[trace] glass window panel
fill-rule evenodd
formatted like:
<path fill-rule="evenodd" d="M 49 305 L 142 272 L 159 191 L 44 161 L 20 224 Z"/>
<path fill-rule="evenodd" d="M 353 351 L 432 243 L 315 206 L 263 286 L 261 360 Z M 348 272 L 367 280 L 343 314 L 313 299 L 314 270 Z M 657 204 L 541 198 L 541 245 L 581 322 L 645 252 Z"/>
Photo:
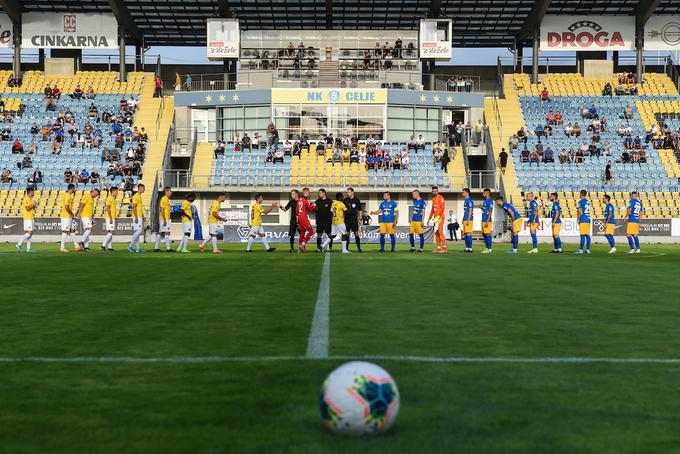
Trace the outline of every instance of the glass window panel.
<path fill-rule="evenodd" d="M 419 134 L 427 130 L 427 121 L 425 120 L 417 120 L 419 119 L 415 120 L 415 129 L 418 134 Z"/>
<path fill-rule="evenodd" d="M 415 108 L 415 113 L 414 117 L 417 119 L 424 119 L 426 118 L 427 110 L 428 109 L 422 108 Z"/>

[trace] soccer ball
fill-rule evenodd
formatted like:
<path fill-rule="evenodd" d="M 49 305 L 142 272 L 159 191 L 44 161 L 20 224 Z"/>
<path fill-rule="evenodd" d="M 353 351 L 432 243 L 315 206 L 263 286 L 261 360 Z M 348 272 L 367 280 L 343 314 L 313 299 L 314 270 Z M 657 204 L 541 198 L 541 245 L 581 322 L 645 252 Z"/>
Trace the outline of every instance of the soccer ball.
<path fill-rule="evenodd" d="M 322 387 L 320 399 L 321 416 L 324 423 L 330 430 L 336 433 L 346 435 L 371 435 L 383 433 L 393 424 L 399 411 L 400 403 L 399 391 L 395 382 L 388 372 L 380 367 L 370 363 L 357 361 L 343 364 L 332 372 L 325 381 Z"/>

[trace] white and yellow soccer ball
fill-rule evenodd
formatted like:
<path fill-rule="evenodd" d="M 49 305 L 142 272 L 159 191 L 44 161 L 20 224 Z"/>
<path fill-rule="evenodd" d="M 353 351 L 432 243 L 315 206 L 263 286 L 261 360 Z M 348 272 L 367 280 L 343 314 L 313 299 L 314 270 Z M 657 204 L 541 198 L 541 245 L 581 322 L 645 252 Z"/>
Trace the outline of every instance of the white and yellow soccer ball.
<path fill-rule="evenodd" d="M 396 419 L 400 406 L 400 397 L 396 383 L 387 371 L 376 365 L 366 362 L 355 361 L 343 364 L 332 372 L 325 381 L 321 390 L 320 407 L 323 423 L 333 432 L 344 435 L 373 435 L 383 433 L 389 429 Z"/>

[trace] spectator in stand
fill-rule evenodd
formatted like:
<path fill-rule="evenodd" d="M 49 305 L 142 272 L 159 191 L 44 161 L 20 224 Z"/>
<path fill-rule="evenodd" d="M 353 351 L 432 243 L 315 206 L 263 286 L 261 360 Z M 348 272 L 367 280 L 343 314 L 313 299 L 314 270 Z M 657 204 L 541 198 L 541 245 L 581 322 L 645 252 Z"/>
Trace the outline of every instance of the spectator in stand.
<path fill-rule="evenodd" d="M 545 135 L 544 129 L 543 125 L 539 123 L 534 130 L 535 135 L 539 138 L 539 142 L 540 140 L 540 138 Z"/>
<path fill-rule="evenodd" d="M 597 117 L 598 115 L 598 111 L 594 104 L 591 104 L 590 108 L 588 110 L 588 118 L 593 119 Z"/>
<path fill-rule="evenodd" d="M 277 163 L 284 163 L 284 153 L 282 149 L 278 147 L 274 153 L 274 158 L 273 162 L 276 164 Z"/>
<path fill-rule="evenodd" d="M 638 89 L 637 85 L 632 85 L 630 89 L 630 95 L 637 96 L 639 92 Z"/>
<path fill-rule="evenodd" d="M 499 155 L 499 163 L 502 175 L 503 174 L 505 174 L 505 171 L 507 167 L 508 158 L 508 154 L 503 147 L 502 150 L 500 154 Z"/>
<path fill-rule="evenodd" d="M 15 182 L 12 171 L 7 168 L 5 168 L 2 172 L 1 176 L 0 177 L 0 182 L 3 183 L 9 183 L 11 184 Z"/>
<path fill-rule="evenodd" d="M 479 119 L 477 124 L 476 124 L 474 129 L 475 137 L 475 145 L 477 145 L 481 144 L 482 140 L 483 133 L 485 129 L 485 125 L 483 124 L 481 119 Z"/>
<path fill-rule="evenodd" d="M 416 151 L 420 149 L 420 150 L 424 150 L 425 146 L 425 143 L 421 134 L 420 136 L 419 134 L 418 138 L 415 143 L 415 149 Z"/>
<path fill-rule="evenodd" d="M 251 153 L 252 151 L 252 143 L 251 139 L 245 131 L 243 137 L 241 140 L 242 150 L 245 151 L 246 147 Z"/>
<path fill-rule="evenodd" d="M 582 132 L 582 130 L 579 124 L 577 123 L 575 123 L 573 128 L 572 135 L 574 137 L 579 138 Z"/>
<path fill-rule="evenodd" d="M 550 97 L 547 88 L 544 86 L 540 93 L 540 100 L 543 101 L 550 101 Z"/>
<path fill-rule="evenodd" d="M 45 99 L 53 98 L 52 97 L 52 89 L 50 84 L 47 84 L 43 91 Z"/>
<path fill-rule="evenodd" d="M 613 181 L 612 168 L 611 161 L 608 161 L 605 168 L 604 172 L 603 185 L 603 189 L 607 186 L 611 186 Z"/>
<path fill-rule="evenodd" d="M 577 164 L 586 162 L 585 161 L 583 148 L 580 147 L 576 152 L 574 162 Z M 586 147 L 587 149 L 587 144 Z"/>
<path fill-rule="evenodd" d="M 516 134 L 513 134 L 510 138 L 508 144 L 511 150 L 512 149 L 513 150 L 518 148 L 519 144 L 519 140 Z"/>
<path fill-rule="evenodd" d="M 13 154 L 23 154 L 24 152 L 24 148 L 18 137 L 17 137 L 12 145 L 11 152 Z"/>
<path fill-rule="evenodd" d="M 46 109 L 45 107 L 46 112 L 55 112 L 56 110 L 56 103 L 55 105 L 54 100 L 52 97 L 48 97 L 50 98 L 47 98 Z"/>
<path fill-rule="evenodd" d="M 624 149 L 624 150 L 621 155 L 621 162 L 624 163 L 630 163 L 630 155 L 628 151 Z"/>
<path fill-rule="evenodd" d="M 520 142 L 522 142 L 525 144 L 527 143 L 528 139 L 528 135 L 524 126 L 521 129 L 517 131 L 517 136 Z"/>
<path fill-rule="evenodd" d="M 163 82 L 158 75 L 156 75 L 154 81 L 154 97 L 163 97 Z"/>
<path fill-rule="evenodd" d="M 525 144 L 524 148 L 523 149 L 520 154 L 522 163 L 523 162 L 529 162 L 530 154 L 529 150 L 528 149 Z"/>
<path fill-rule="evenodd" d="M 603 91 L 603 96 L 608 96 L 613 97 L 613 88 L 611 84 L 612 83 L 607 82 L 604 86 Z"/>
<path fill-rule="evenodd" d="M 559 155 L 559 160 L 560 164 L 564 164 L 568 162 L 569 160 L 568 155 L 566 149 L 563 148 Z"/>
<path fill-rule="evenodd" d="M 634 113 L 633 109 L 630 104 L 627 104 L 625 108 L 624 109 L 624 118 L 628 120 L 629 120 L 633 119 L 634 115 Z"/>
<path fill-rule="evenodd" d="M 546 163 L 550 163 L 554 162 L 554 153 L 550 146 L 547 146 L 543 158 L 543 162 Z"/>
<path fill-rule="evenodd" d="M 83 91 L 79 84 L 77 85 L 73 92 L 71 96 L 73 99 L 80 100 L 83 96 Z"/>
<path fill-rule="evenodd" d="M 30 153 L 25 153 L 25 154 L 19 166 L 17 166 L 23 169 L 28 168 L 32 168 L 33 161 L 29 154 Z"/>
<path fill-rule="evenodd" d="M 625 94 L 625 90 L 622 82 L 620 80 L 619 83 L 618 83 L 615 91 L 616 95 L 623 95 Z"/>

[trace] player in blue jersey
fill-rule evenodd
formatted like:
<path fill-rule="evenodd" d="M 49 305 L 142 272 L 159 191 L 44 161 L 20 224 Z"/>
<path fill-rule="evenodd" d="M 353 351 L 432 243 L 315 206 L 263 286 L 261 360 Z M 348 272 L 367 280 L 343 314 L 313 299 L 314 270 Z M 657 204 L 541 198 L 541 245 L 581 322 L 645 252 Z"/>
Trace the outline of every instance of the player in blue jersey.
<path fill-rule="evenodd" d="M 423 219 L 427 204 L 421 197 L 420 193 L 417 189 L 412 192 L 412 215 L 409 230 L 410 252 L 415 252 L 415 234 L 419 235 L 420 246 L 417 252 L 423 252 L 424 250 L 425 237 L 423 233 Z"/>
<path fill-rule="evenodd" d="M 473 218 L 474 202 L 470 195 L 470 188 L 463 188 L 464 204 L 463 227 L 463 235 L 465 246 L 465 253 L 472 253 L 473 251 L 472 247 L 473 245 L 472 233 L 473 229 Z"/>
<path fill-rule="evenodd" d="M 506 252 L 516 254 L 518 246 L 519 240 L 519 232 L 521 231 L 523 219 L 519 213 L 510 203 L 504 202 L 504 198 L 500 196 L 495 199 L 496 205 L 500 207 L 505 211 L 506 215 L 510 218 L 512 227 L 512 249 Z"/>
<path fill-rule="evenodd" d="M 383 195 L 384 200 L 380 204 L 377 210 L 370 213 L 373 215 L 380 215 L 380 252 L 384 252 L 385 244 L 385 236 L 389 233 L 391 242 L 391 251 L 395 252 L 396 241 L 395 232 L 395 227 L 397 223 L 398 214 L 397 203 L 391 200 L 391 194 L 386 190 Z"/>
<path fill-rule="evenodd" d="M 554 248 L 552 253 L 562 253 L 562 244 L 560 234 L 562 223 L 562 210 L 558 199 L 558 195 L 555 191 L 549 195 L 549 199 L 552 204 L 550 216 L 552 221 L 552 233 L 554 244 Z"/>
<path fill-rule="evenodd" d="M 614 236 L 616 223 L 615 214 L 615 209 L 611 201 L 611 197 L 605 194 L 603 197 L 603 202 L 605 205 L 604 215 L 605 231 L 605 236 L 610 246 L 610 254 L 616 253 L 616 248 Z"/>
<path fill-rule="evenodd" d="M 540 222 L 539 209 L 539 204 L 531 191 L 526 194 L 526 201 L 529 202 L 529 220 L 530 232 L 532 243 L 532 249 L 527 252 L 530 254 L 534 254 L 538 253 L 538 247 L 537 230 Z"/>
<path fill-rule="evenodd" d="M 627 224 L 626 233 L 630 248 L 629 254 L 640 253 L 639 231 L 640 219 L 643 209 L 642 203 L 638 199 L 638 192 L 632 192 L 630 203 L 628 207 L 626 216 Z"/>
<path fill-rule="evenodd" d="M 580 199 L 578 203 L 578 217 L 580 236 L 580 245 L 579 250 L 576 251 L 576 254 L 584 254 L 584 245 L 586 246 L 585 253 L 590 254 L 591 238 L 590 234 L 591 228 L 591 207 L 590 203 L 587 199 L 588 194 L 586 190 L 580 190 Z"/>
<path fill-rule="evenodd" d="M 492 253 L 492 223 L 493 201 L 491 198 L 491 194 L 490 189 L 486 188 L 483 191 L 483 195 L 484 199 L 480 207 L 482 211 L 482 233 L 484 238 L 485 248 L 482 252 L 484 254 Z"/>

